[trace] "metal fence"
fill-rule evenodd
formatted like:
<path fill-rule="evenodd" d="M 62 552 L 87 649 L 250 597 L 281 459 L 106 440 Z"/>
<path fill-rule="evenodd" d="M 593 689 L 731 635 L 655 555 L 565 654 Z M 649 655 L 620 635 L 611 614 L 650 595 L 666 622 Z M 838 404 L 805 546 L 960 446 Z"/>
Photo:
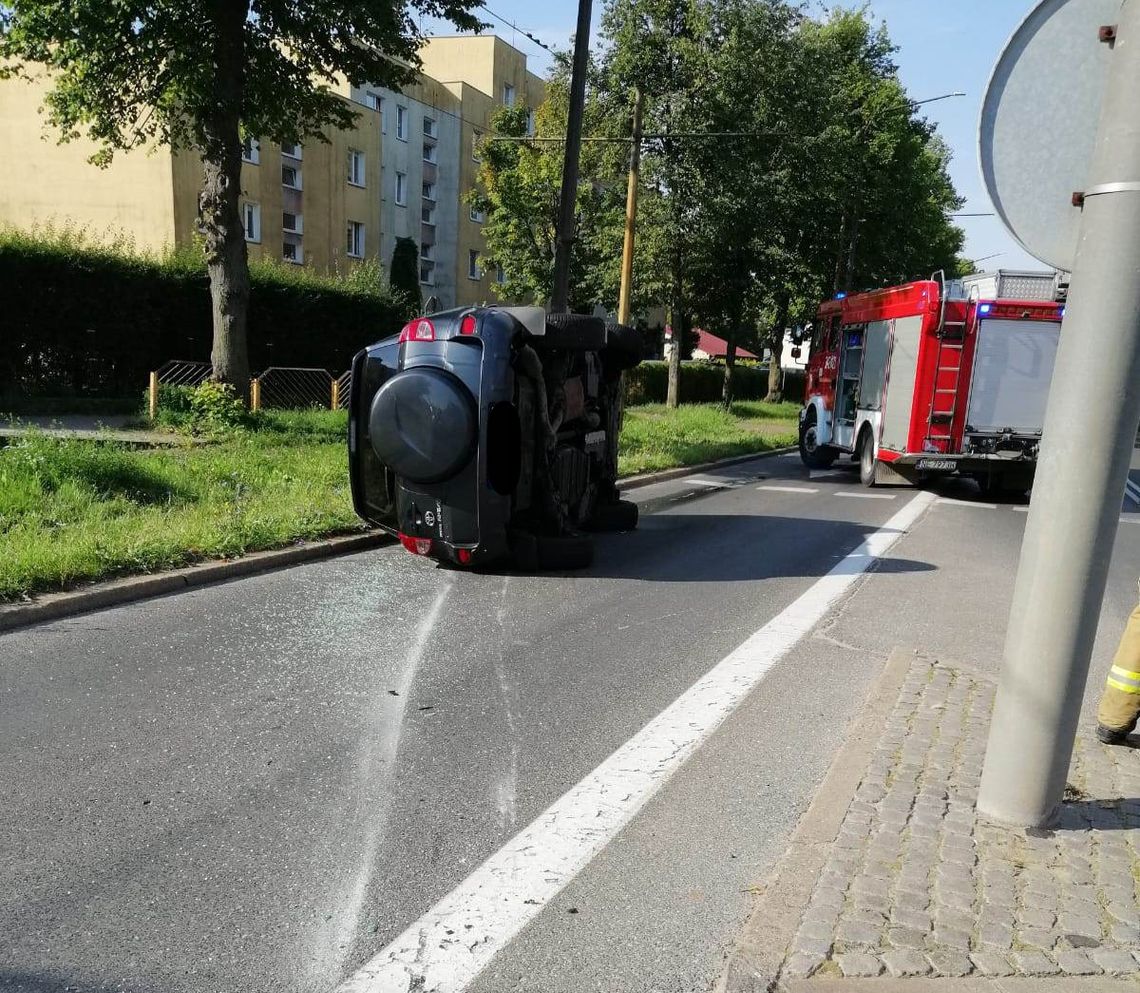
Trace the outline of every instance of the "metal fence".
<path fill-rule="evenodd" d="M 317 408 L 334 410 L 343 409 L 351 392 L 352 374 L 350 369 L 339 376 L 334 376 L 325 369 L 284 367 L 268 367 L 250 381 L 250 405 L 252 410 Z M 207 362 L 172 360 L 151 373 L 148 391 L 148 411 L 151 419 L 155 419 L 161 400 L 161 388 L 166 387 L 194 388 L 209 379 L 212 374 L 212 365 Z"/>

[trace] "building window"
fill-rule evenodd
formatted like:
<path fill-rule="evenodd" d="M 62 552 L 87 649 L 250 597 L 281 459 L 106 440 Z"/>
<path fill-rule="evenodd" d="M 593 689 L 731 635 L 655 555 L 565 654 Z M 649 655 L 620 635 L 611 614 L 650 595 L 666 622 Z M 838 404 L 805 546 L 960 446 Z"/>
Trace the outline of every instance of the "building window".
<path fill-rule="evenodd" d="M 529 109 L 527 115 L 527 134 L 530 136 L 534 136 L 536 132 L 536 117 L 534 109 Z"/>
<path fill-rule="evenodd" d="M 510 84 L 504 84 L 503 89 L 503 103 L 508 108 L 513 108 L 515 104 L 515 87 Z"/>
<path fill-rule="evenodd" d="M 424 182 L 422 185 L 422 198 L 433 202 L 436 200 L 436 188 L 434 183 L 428 182 Z"/>
<path fill-rule="evenodd" d="M 435 217 L 435 210 L 434 205 L 424 204 L 421 208 L 421 219 L 424 224 L 435 225 L 434 215 Z"/>
<path fill-rule="evenodd" d="M 302 158 L 302 146 L 299 144 L 293 143 L 295 144 L 283 144 L 281 147 L 282 155 L 299 160 Z"/>
<path fill-rule="evenodd" d="M 367 91 L 365 99 L 366 104 L 369 108 L 379 112 L 382 110 L 383 102 L 382 98 L 376 93 L 371 91 Z"/>
<path fill-rule="evenodd" d="M 355 258 L 363 258 L 365 250 L 365 227 L 363 223 L 354 221 L 347 221 L 347 256 Z"/>
<path fill-rule="evenodd" d="M 286 261 L 298 265 L 303 264 L 303 251 L 300 245 L 295 243 L 286 241 L 282 247 L 282 258 Z"/>
<path fill-rule="evenodd" d="M 437 153 L 437 147 L 435 143 L 430 141 L 425 141 L 423 147 L 423 161 L 430 163 L 436 163 L 438 158 Z"/>
<path fill-rule="evenodd" d="M 395 177 L 395 204 L 402 206 L 406 206 L 407 202 L 407 177 L 406 173 L 400 172 L 396 172 Z"/>
<path fill-rule="evenodd" d="M 477 162 L 480 161 L 478 151 L 480 142 L 482 138 L 482 132 L 477 130 L 473 131 L 472 140 L 472 159 Z"/>
<path fill-rule="evenodd" d="M 434 246 L 430 244 L 421 244 L 420 253 L 421 259 L 433 261 Z"/>
<path fill-rule="evenodd" d="M 370 107 L 378 112 L 380 116 L 382 134 L 387 134 L 387 117 L 386 104 L 384 98 L 372 92 L 368 92 L 368 103 Z"/>
<path fill-rule="evenodd" d="M 435 263 L 431 261 L 421 259 L 419 268 L 420 274 L 420 282 L 425 285 L 434 285 L 434 273 Z"/>
<path fill-rule="evenodd" d="M 259 204 L 247 202 L 243 204 L 242 214 L 245 240 L 254 243 L 261 243 L 261 209 Z"/>
<path fill-rule="evenodd" d="M 433 138 L 437 138 L 436 121 L 432 118 L 425 116 L 423 120 L 423 132 L 425 137 Z"/>
<path fill-rule="evenodd" d="M 303 220 L 301 215 L 289 212 L 282 212 L 282 230 L 285 232 L 299 235 L 303 233 Z"/>
<path fill-rule="evenodd" d="M 485 212 L 476 208 L 475 206 L 470 207 L 469 216 L 471 221 L 481 224 L 485 221 Z"/>
<path fill-rule="evenodd" d="M 506 283 L 505 272 L 502 266 L 497 266 L 496 269 L 495 280 L 497 284 L 502 285 Z"/>
<path fill-rule="evenodd" d="M 401 140 L 408 140 L 408 117 L 407 108 L 397 104 L 396 131 L 396 137 Z"/>
<path fill-rule="evenodd" d="M 469 250 L 468 255 L 468 278 L 474 280 L 478 280 L 482 277 L 479 268 L 479 252 L 476 250 Z"/>
<path fill-rule="evenodd" d="M 288 188 L 298 190 L 302 190 L 302 184 L 301 170 L 294 166 L 283 164 L 281 172 L 282 174 L 282 185 Z"/>
<path fill-rule="evenodd" d="M 349 184 L 361 187 L 365 187 L 365 154 L 359 150 L 349 149 L 348 153 L 347 174 L 347 180 Z"/>
<path fill-rule="evenodd" d="M 260 158 L 260 145 L 259 140 L 251 136 L 247 136 L 243 141 L 242 150 L 242 157 L 243 161 L 253 164 L 259 164 Z"/>

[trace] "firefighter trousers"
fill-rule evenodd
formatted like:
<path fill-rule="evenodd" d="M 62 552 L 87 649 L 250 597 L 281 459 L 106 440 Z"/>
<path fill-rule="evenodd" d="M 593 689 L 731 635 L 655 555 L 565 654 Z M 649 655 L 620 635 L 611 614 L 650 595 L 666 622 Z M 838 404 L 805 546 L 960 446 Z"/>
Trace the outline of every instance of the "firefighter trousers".
<path fill-rule="evenodd" d="M 1115 731 L 1130 732 L 1134 730 L 1140 717 L 1140 605 L 1131 613 L 1112 664 L 1098 710 L 1098 723 L 1104 727 Z"/>

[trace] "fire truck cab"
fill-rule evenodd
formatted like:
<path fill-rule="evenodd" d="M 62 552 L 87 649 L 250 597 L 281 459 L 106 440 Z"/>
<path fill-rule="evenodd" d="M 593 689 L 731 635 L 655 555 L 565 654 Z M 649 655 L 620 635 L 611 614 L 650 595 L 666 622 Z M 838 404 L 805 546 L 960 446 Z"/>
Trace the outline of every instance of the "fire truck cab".
<path fill-rule="evenodd" d="M 1024 492 L 1031 489 L 1063 316 L 1063 286 L 1053 273 L 984 274 L 948 283 L 942 277 L 826 301 L 813 330 L 804 407 L 800 416 L 800 454 L 808 468 L 826 468 L 844 453 L 857 459 L 863 484 L 916 483 L 934 476 L 960 476 L 976 479 L 986 492 Z"/>

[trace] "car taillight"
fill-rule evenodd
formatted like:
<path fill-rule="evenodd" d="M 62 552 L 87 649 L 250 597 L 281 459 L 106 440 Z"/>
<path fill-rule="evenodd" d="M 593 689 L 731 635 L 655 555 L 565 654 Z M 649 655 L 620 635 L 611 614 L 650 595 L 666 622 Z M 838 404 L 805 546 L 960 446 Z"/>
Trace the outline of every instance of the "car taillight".
<path fill-rule="evenodd" d="M 475 335 L 477 322 L 474 314 L 468 314 L 461 320 L 460 331 L 460 335 Z"/>
<path fill-rule="evenodd" d="M 432 544 L 432 540 L 428 538 L 419 538 L 401 533 L 398 537 L 400 542 L 406 550 L 416 555 L 426 556 L 431 553 Z"/>
<path fill-rule="evenodd" d="M 468 565 L 472 560 L 472 553 L 469 549 L 463 548 L 457 549 L 457 558 L 459 563 L 463 565 Z"/>
<path fill-rule="evenodd" d="M 435 341 L 435 330 L 431 321 L 424 318 L 410 321 L 402 330 L 399 336 L 399 343 L 414 341 Z"/>

